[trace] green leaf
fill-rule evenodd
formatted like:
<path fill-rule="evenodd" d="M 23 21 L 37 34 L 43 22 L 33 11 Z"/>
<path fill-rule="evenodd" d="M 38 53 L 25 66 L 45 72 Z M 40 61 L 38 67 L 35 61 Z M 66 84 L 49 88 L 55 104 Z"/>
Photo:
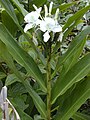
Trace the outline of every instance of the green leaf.
<path fill-rule="evenodd" d="M 67 29 L 64 34 L 63 41 L 71 31 L 73 28 L 83 16 L 90 8 L 90 6 L 86 6 L 88 7 L 83 8 L 77 12 L 72 16 L 70 17 L 66 23 L 63 28 L 63 32 L 66 28 Z"/>
<path fill-rule="evenodd" d="M 46 88 L 43 75 L 42 74 L 37 65 L 32 58 L 33 57 L 31 57 L 22 49 L 20 47 L 16 42 L 9 32 L 1 22 L 0 25 L 0 38 L 6 45 L 9 51 L 15 60 L 19 62 L 22 66 L 24 66 L 26 70 L 30 73 L 31 76 L 35 78 L 36 81 L 37 79 L 37 81 L 41 87 L 42 89 L 42 91 L 46 92 Z"/>
<path fill-rule="evenodd" d="M 76 2 L 73 2 L 69 3 L 63 4 L 55 8 L 53 8 L 52 13 L 55 14 L 57 8 L 61 9 L 59 10 L 61 11 L 65 10 L 71 6 L 75 4 L 76 4 Z"/>
<path fill-rule="evenodd" d="M 13 36 L 15 36 L 17 31 L 17 27 L 18 28 L 14 22 L 11 18 L 6 11 L 7 10 L 3 10 L 1 14 L 2 23 L 3 23 Z"/>
<path fill-rule="evenodd" d="M 62 11 L 66 9 L 75 4 L 76 4 L 76 2 L 73 2 L 69 3 L 63 4 L 59 6 L 61 12 Z"/>
<path fill-rule="evenodd" d="M 90 120 L 90 116 L 89 115 L 77 112 L 71 117 L 75 120 Z"/>
<path fill-rule="evenodd" d="M 0 111 L 0 119 L 2 119 L 3 114 L 1 110 Z"/>
<path fill-rule="evenodd" d="M 55 118 L 55 120 L 67 120 L 73 116 L 74 114 L 80 107 L 90 96 L 90 78 L 89 78 L 87 79 L 86 79 L 82 82 L 78 83 L 76 87 L 69 97 L 65 100 L 62 106 L 60 106 L 60 107 L 57 114 Z M 82 120 L 89 120 L 87 119 L 79 119 Z M 90 120 L 90 117 L 89 118 Z"/>
<path fill-rule="evenodd" d="M 81 17 L 90 9 L 90 5 L 88 6 L 84 8 L 83 8 L 77 12 L 72 16 L 70 17 L 64 26 L 63 29 L 64 30 L 67 28 L 74 22 L 78 19 L 80 20 Z"/>
<path fill-rule="evenodd" d="M 32 98 L 35 106 L 40 114 L 43 118 L 46 118 L 46 106 L 44 102 L 43 102 L 41 98 L 32 88 L 29 82 L 24 80 L 23 83 L 23 84 L 25 88 L 26 91 L 27 89 L 27 91 Z M 23 79 L 23 78 L 22 77 L 22 79 Z"/>
<path fill-rule="evenodd" d="M 17 23 L 19 23 L 14 11 L 14 10 L 9 0 L 5 0 L 4 2 L 4 0 L 0 0 L 0 2 L 7 11 L 16 22 Z"/>
<path fill-rule="evenodd" d="M 42 120 L 44 119 L 40 117 L 42 116 L 36 114 L 35 116 L 34 114 L 34 120 Z"/>
<path fill-rule="evenodd" d="M 17 73 L 17 70 L 14 64 L 13 59 L 9 52 L 4 43 L 0 40 L 0 52 L 1 56 L 8 65 L 9 65 L 10 69 L 14 70 L 15 73 Z"/>
<path fill-rule="evenodd" d="M 59 70 L 62 66 L 63 65 L 64 72 L 63 70 L 62 73 L 63 71 L 62 75 L 63 77 L 63 73 L 65 76 L 65 74 L 77 61 L 83 49 L 83 47 L 86 41 L 86 39 L 85 39 L 88 34 L 90 34 L 90 27 L 87 27 L 87 28 L 83 30 L 80 34 L 73 39 L 66 53 L 59 57 L 58 62 L 57 62 L 55 70 L 53 74 L 52 73 L 52 77 L 56 74 L 57 70 L 58 72 Z"/>
<path fill-rule="evenodd" d="M 52 89 L 52 105 L 58 97 L 63 94 L 75 83 L 79 81 L 87 75 L 90 71 L 90 54 L 87 54 L 86 56 L 81 59 L 68 71 L 64 77 L 60 79 L 60 77 L 58 78 Z"/>
<path fill-rule="evenodd" d="M 12 58 L 7 49 L 5 45 L 0 41 L 0 45 L 1 51 L 0 52 L 2 53 L 3 57 L 11 69 L 14 73 L 19 79 L 19 81 L 20 79 L 25 88 L 26 91 L 27 89 L 27 91 L 32 98 L 37 109 L 41 115 L 45 118 L 46 116 L 46 108 L 45 104 L 40 97 L 32 88 L 29 83 L 25 80 L 24 79 L 21 75 L 17 70 L 13 62 Z"/>
<path fill-rule="evenodd" d="M 16 76 L 15 74 L 9 74 L 6 79 L 5 84 L 7 86 L 12 84 L 17 81 L 21 82 Z"/>
<path fill-rule="evenodd" d="M 40 114 L 41 112 L 41 116 L 45 118 L 46 118 L 46 105 L 45 104 L 40 97 L 32 88 L 28 81 L 26 81 L 25 83 L 24 81 L 24 86 L 25 84 L 26 88 L 33 99 L 35 105 L 39 112 Z"/>
<path fill-rule="evenodd" d="M 0 72 L 0 80 L 6 77 L 6 74 L 4 72 Z"/>
<path fill-rule="evenodd" d="M 24 8 L 24 6 L 20 4 L 18 0 L 12 0 L 12 1 L 16 6 L 18 9 L 23 15 L 24 16 L 28 14 L 28 13 Z"/>
<path fill-rule="evenodd" d="M 13 100 L 19 108 L 23 110 L 23 111 L 28 108 L 29 104 L 26 103 L 27 95 L 22 95 L 24 94 L 21 95 L 13 96 L 13 99 L 15 100 Z"/>
<path fill-rule="evenodd" d="M 90 116 L 86 114 L 82 114 L 82 113 L 77 112 L 71 117 L 75 120 L 90 120 Z"/>
<path fill-rule="evenodd" d="M 17 110 L 20 115 L 21 120 L 33 120 L 30 116 L 21 110 L 22 109 L 17 108 Z"/>
<path fill-rule="evenodd" d="M 13 99 L 12 99 L 10 100 L 15 107 L 20 116 L 21 120 L 34 120 L 32 118 L 21 109 L 19 108 L 17 104 L 16 105 Z"/>
<path fill-rule="evenodd" d="M 40 0 L 42 1 L 38 0 L 32 0 L 34 1 L 29 0 L 29 10 L 34 10 L 33 5 L 34 4 L 38 7 L 43 6 L 44 3 L 48 1 L 46 0 Z"/>

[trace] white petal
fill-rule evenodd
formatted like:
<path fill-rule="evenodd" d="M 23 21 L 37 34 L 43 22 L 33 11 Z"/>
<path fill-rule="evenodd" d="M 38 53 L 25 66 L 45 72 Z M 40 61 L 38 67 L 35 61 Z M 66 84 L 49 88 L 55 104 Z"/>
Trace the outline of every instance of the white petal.
<path fill-rule="evenodd" d="M 54 27 L 52 31 L 55 32 L 61 32 L 62 31 L 62 27 L 59 25 L 58 25 Z"/>
<path fill-rule="evenodd" d="M 27 31 L 28 30 L 32 28 L 33 26 L 33 24 L 26 24 L 26 25 L 24 29 L 25 34 Z"/>
<path fill-rule="evenodd" d="M 42 20 L 38 19 L 35 24 L 38 25 L 42 22 L 40 21 Z"/>
<path fill-rule="evenodd" d="M 47 25 L 48 24 L 55 25 L 55 23 L 54 19 L 49 17 L 45 17 L 44 19 Z"/>
<path fill-rule="evenodd" d="M 44 20 L 44 21 L 46 25 L 44 25 L 47 31 L 51 32 L 53 29 L 55 25 L 55 23 L 54 19 L 53 19 L 49 17 L 45 17 Z"/>
<path fill-rule="evenodd" d="M 44 32 L 47 30 L 45 21 L 41 21 L 40 26 L 40 30 Z"/>
<path fill-rule="evenodd" d="M 24 20 L 28 23 L 32 22 L 33 23 L 39 18 L 39 14 L 35 11 L 34 13 L 34 11 L 29 13 L 25 16 Z"/>
<path fill-rule="evenodd" d="M 63 33 L 61 32 L 59 36 L 59 37 L 58 41 L 62 42 L 63 37 Z"/>
<path fill-rule="evenodd" d="M 42 9 L 42 7 L 41 7 L 36 10 L 38 14 L 39 12 L 39 15 Z"/>
<path fill-rule="evenodd" d="M 45 33 L 43 36 L 44 36 L 44 42 L 47 42 L 49 40 L 50 36 L 48 31 L 46 32 Z"/>

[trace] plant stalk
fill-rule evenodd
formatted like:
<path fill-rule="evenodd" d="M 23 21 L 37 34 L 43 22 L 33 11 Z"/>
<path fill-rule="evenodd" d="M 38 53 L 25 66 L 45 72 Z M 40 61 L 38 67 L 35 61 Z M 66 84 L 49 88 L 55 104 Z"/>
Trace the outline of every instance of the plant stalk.
<path fill-rule="evenodd" d="M 51 56 L 51 43 L 50 41 L 48 45 L 48 49 L 47 62 L 47 120 L 51 120 L 51 68 L 50 64 Z"/>

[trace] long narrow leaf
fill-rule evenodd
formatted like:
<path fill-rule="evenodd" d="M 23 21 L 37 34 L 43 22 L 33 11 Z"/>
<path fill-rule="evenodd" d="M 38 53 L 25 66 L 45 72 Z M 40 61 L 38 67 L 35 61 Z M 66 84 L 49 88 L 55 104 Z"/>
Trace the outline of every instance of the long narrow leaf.
<path fill-rule="evenodd" d="M 33 99 L 34 103 L 36 107 L 39 112 L 40 114 L 41 112 L 41 116 L 45 118 L 46 118 L 46 105 L 45 104 L 37 93 L 33 90 L 31 86 L 30 86 L 28 81 L 26 81 L 25 83 L 24 81 L 24 86 L 25 84 L 26 88 Z"/>
<path fill-rule="evenodd" d="M 32 88 L 29 83 L 25 80 L 24 79 L 17 70 L 13 62 L 13 61 L 12 57 L 8 51 L 8 50 L 3 42 L 0 41 L 0 48 L 1 52 L 0 50 L 1 54 L 0 52 L 1 55 L 4 59 L 7 64 L 17 77 L 22 83 L 25 87 L 25 88 L 32 98 L 34 102 L 37 109 L 41 115 L 42 116 L 45 118 L 46 116 L 46 108 L 45 104 L 40 97 Z"/>
<path fill-rule="evenodd" d="M 89 115 L 77 112 L 71 117 L 75 120 L 90 120 L 90 116 Z"/>
<path fill-rule="evenodd" d="M 12 2 L 16 5 L 19 10 L 23 15 L 24 16 L 29 13 L 24 9 L 24 8 L 19 2 L 18 0 L 12 0 Z"/>
<path fill-rule="evenodd" d="M 34 1 L 29 0 L 29 10 L 33 10 L 33 4 L 34 4 L 38 7 L 43 6 L 43 4 L 48 0 L 40 0 L 42 1 L 38 0 L 32 0 Z"/>
<path fill-rule="evenodd" d="M 60 10 L 61 11 L 62 11 L 70 7 L 75 4 L 77 3 L 75 2 L 71 2 L 69 3 L 63 4 L 59 6 Z"/>
<path fill-rule="evenodd" d="M 0 39 L 5 43 L 13 57 L 13 58 L 26 68 L 26 69 L 30 74 L 30 75 L 36 79 L 34 80 L 38 80 L 37 81 L 41 87 L 44 92 L 46 92 L 46 89 L 44 79 L 42 74 L 37 65 L 31 57 L 22 49 L 20 47 L 16 42 L 14 39 L 2 23 L 0 23 Z"/>
<path fill-rule="evenodd" d="M 72 2 L 68 3 L 62 4 L 59 6 L 58 7 L 60 10 L 61 11 L 63 11 L 75 4 L 77 3 L 75 2 Z M 53 7 L 52 13 L 54 14 L 56 11 L 57 7 L 56 6 L 54 9 Z"/>
<path fill-rule="evenodd" d="M 63 29 L 64 30 L 67 28 L 74 22 L 78 19 L 80 20 L 81 17 L 90 9 L 90 5 L 88 6 L 84 8 L 83 8 L 77 12 L 72 16 L 70 17 L 64 26 Z"/>
<path fill-rule="evenodd" d="M 19 24 L 18 20 L 16 16 L 13 8 L 9 0 L 0 0 L 0 2 L 3 6 L 8 12 L 10 15 L 11 13 L 11 16 L 16 22 L 17 23 Z"/>
<path fill-rule="evenodd" d="M 61 95 L 65 93 L 74 83 L 79 81 L 87 75 L 90 71 L 90 54 L 87 54 L 86 56 L 79 60 L 80 61 L 76 63 L 67 73 L 61 80 L 60 77 L 58 78 L 55 84 L 52 89 L 52 103 L 54 103 L 57 98 Z"/>
<path fill-rule="evenodd" d="M 83 8 L 77 12 L 72 16 L 70 17 L 66 23 L 63 28 L 63 32 L 66 28 L 67 29 L 64 34 L 63 40 L 66 38 L 73 28 L 83 16 L 90 8 L 90 5 L 88 6 L 84 8 Z"/>
<path fill-rule="evenodd" d="M 84 30 L 77 36 L 73 39 L 66 53 L 59 57 L 55 70 L 52 76 L 53 77 L 55 73 L 59 70 L 62 65 L 64 65 L 64 67 L 66 71 L 66 72 L 77 62 L 78 58 L 80 55 L 83 49 L 83 47 L 85 43 L 86 40 L 85 39 L 88 34 L 90 34 L 90 27 L 88 27 Z"/>
<path fill-rule="evenodd" d="M 30 116 L 21 110 L 18 106 L 13 103 L 15 102 L 12 102 L 13 104 L 16 108 L 20 116 L 21 120 L 33 120 Z M 13 101 L 13 100 L 12 99 L 12 101 Z"/>
<path fill-rule="evenodd" d="M 89 97 L 90 95 L 90 78 L 86 79 L 82 82 L 80 83 L 78 83 L 78 84 L 72 93 L 65 101 L 58 111 L 58 113 L 55 119 L 56 120 L 67 120 L 72 117 L 72 116 L 80 107 Z M 83 120 L 87 120 L 89 119 L 85 119 Z M 90 117 L 89 118 L 90 120 Z"/>

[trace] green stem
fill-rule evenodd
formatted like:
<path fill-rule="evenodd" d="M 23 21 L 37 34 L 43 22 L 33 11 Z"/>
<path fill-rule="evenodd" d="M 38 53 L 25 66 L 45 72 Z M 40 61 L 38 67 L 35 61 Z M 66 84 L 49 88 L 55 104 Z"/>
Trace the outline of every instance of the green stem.
<path fill-rule="evenodd" d="M 51 68 L 50 64 L 51 56 L 51 45 L 50 41 L 48 45 L 48 49 L 47 62 L 47 120 L 51 120 Z"/>

